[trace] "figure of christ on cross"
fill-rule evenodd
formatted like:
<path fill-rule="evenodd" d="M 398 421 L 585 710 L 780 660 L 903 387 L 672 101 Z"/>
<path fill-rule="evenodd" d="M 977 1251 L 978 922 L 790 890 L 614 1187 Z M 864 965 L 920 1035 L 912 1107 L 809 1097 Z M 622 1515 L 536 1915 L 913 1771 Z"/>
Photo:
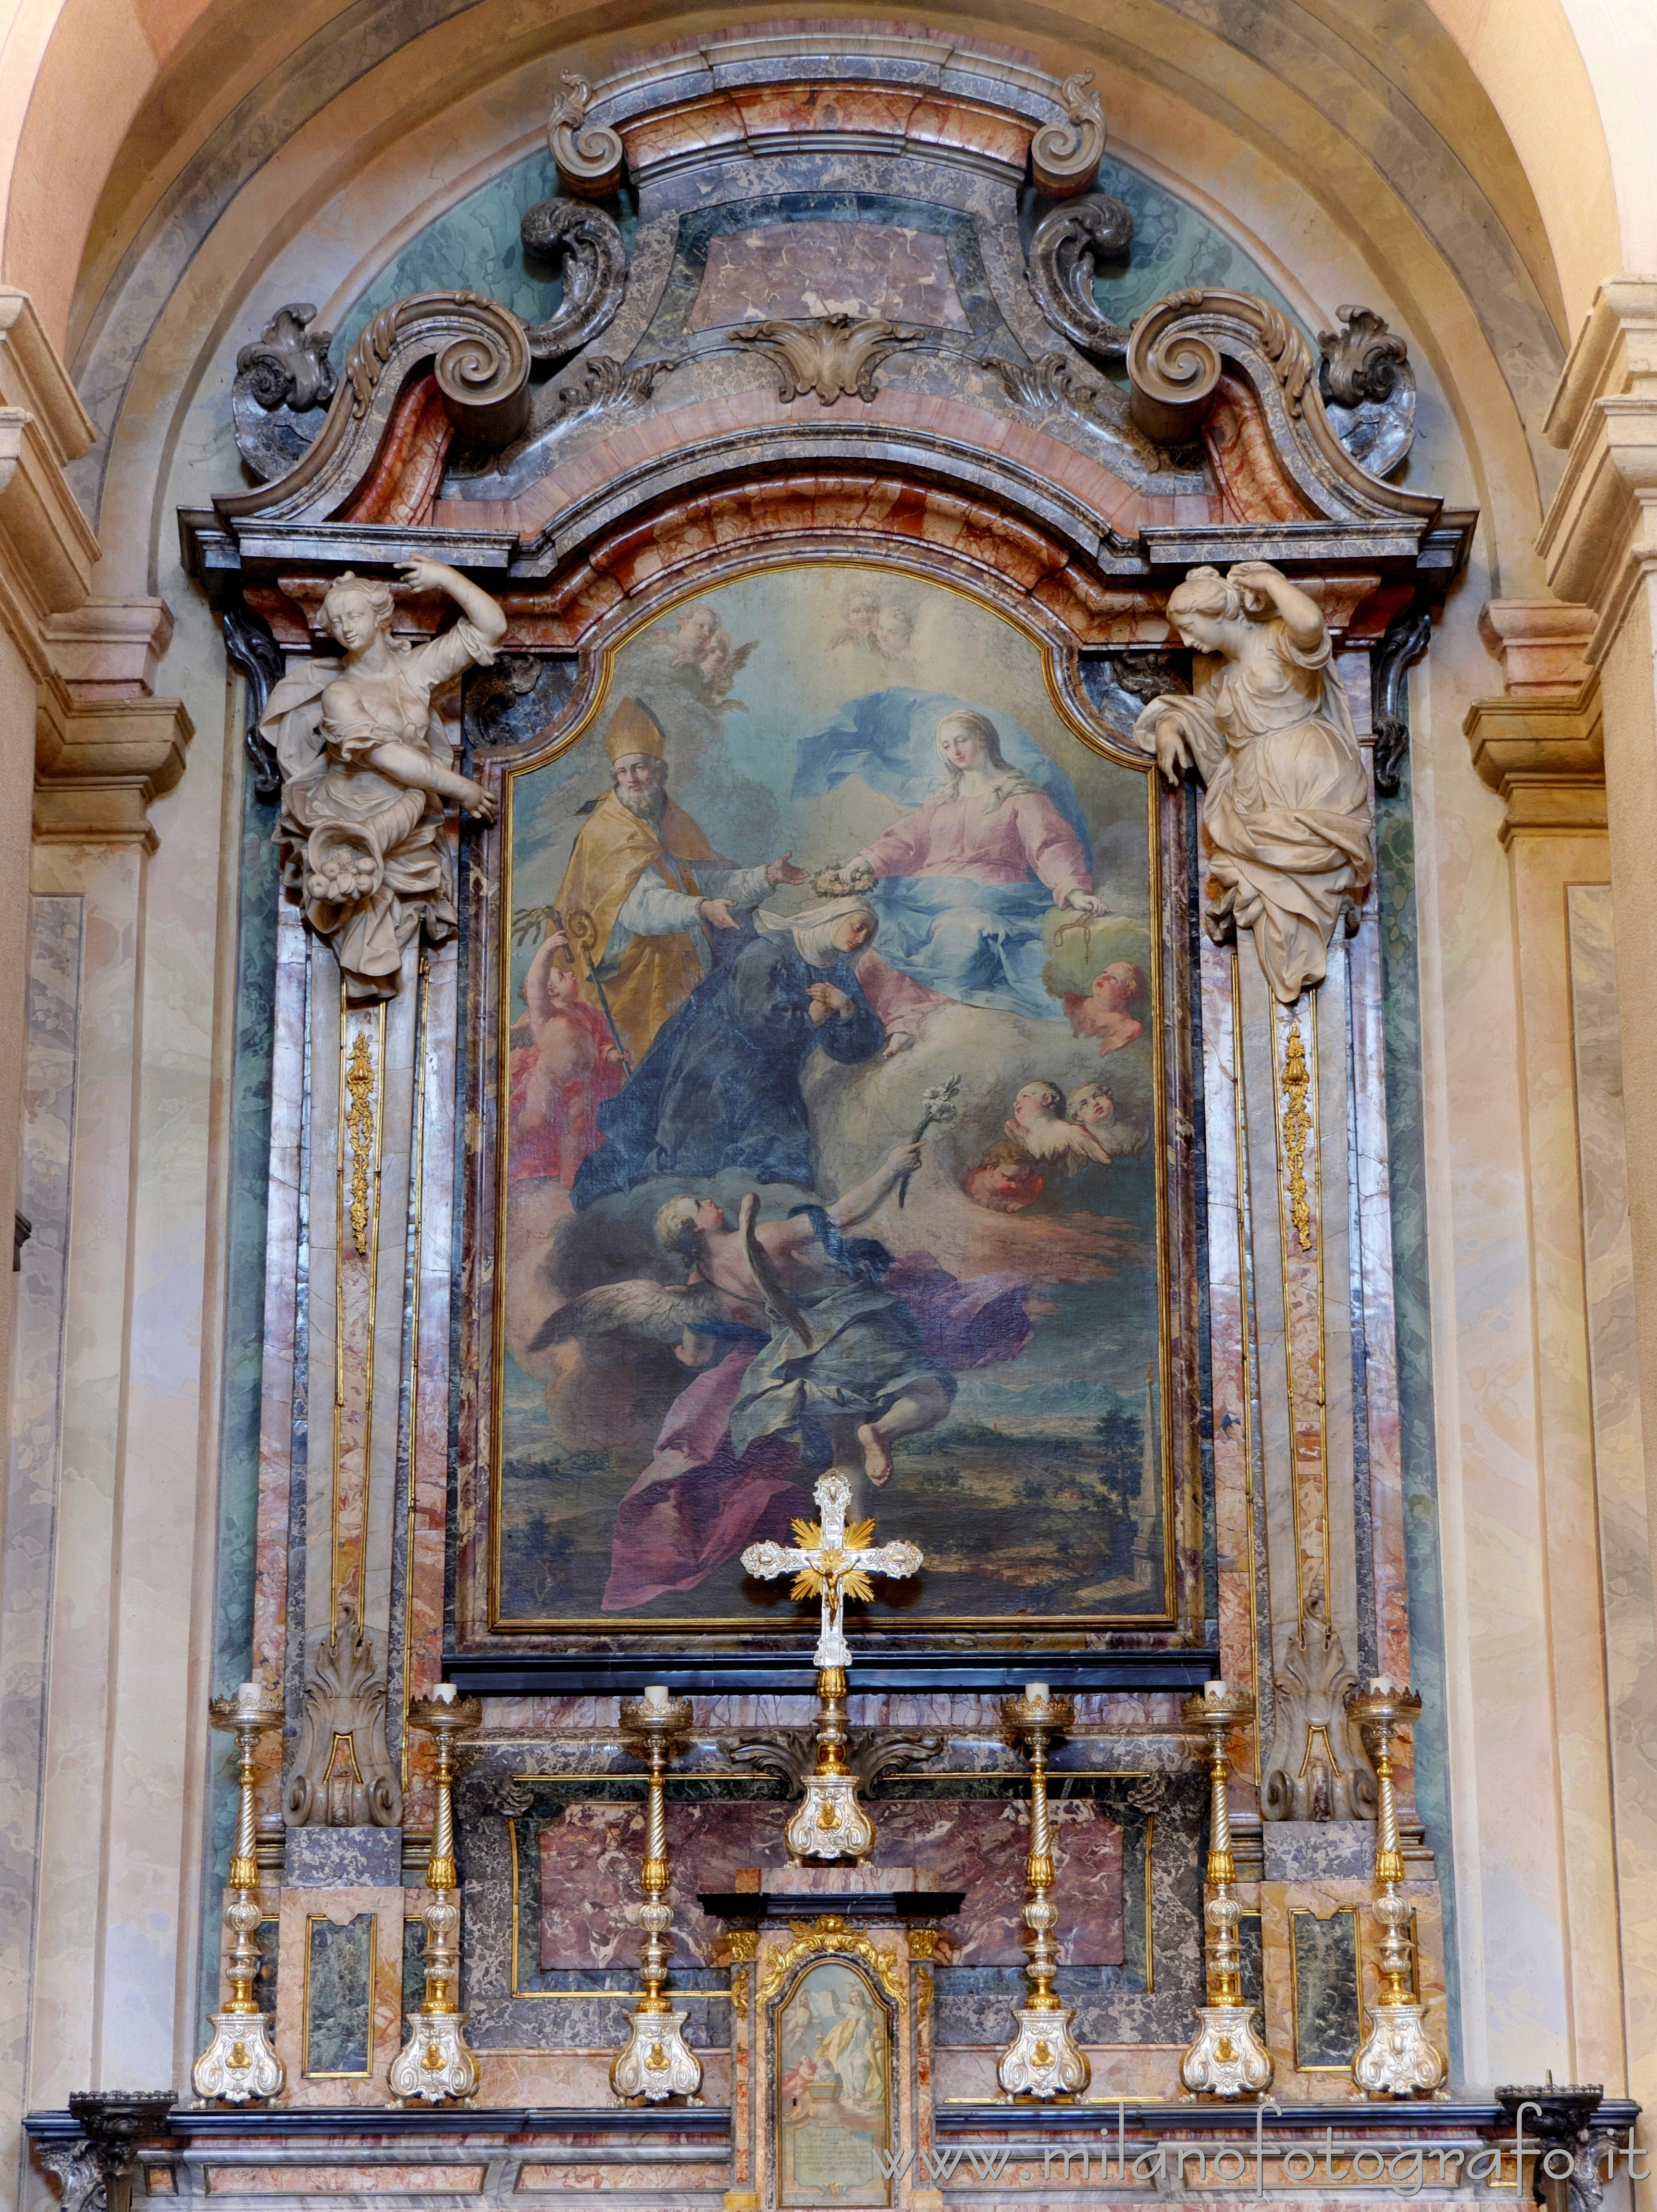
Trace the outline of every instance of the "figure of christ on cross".
<path fill-rule="evenodd" d="M 832 1473 L 818 1480 L 813 1493 L 821 1517 L 817 1523 L 793 1521 L 797 1546 L 786 1547 L 767 1540 L 750 1546 L 741 1555 L 746 1573 L 767 1580 L 792 1572 L 797 1577 L 792 1594 L 797 1599 L 816 1595 L 821 1605 L 821 1628 L 814 1662 L 818 1670 L 848 1668 L 852 1656 L 843 1632 L 842 1607 L 845 1597 L 865 1601 L 873 1597 L 872 1576 L 905 1580 L 920 1571 L 924 1554 L 913 1543 L 900 1540 L 873 1547 L 874 1522 L 867 1519 L 847 1528 L 845 1518 L 852 1492 L 845 1478 Z"/>

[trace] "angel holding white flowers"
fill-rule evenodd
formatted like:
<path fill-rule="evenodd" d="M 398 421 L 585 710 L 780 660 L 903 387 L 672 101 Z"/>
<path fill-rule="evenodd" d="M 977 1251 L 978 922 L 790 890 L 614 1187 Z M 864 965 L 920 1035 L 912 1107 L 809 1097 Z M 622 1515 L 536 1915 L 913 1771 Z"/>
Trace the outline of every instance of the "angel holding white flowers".
<path fill-rule="evenodd" d="M 321 605 L 324 627 L 344 649 L 344 664 L 313 663 L 285 677 L 273 690 L 259 725 L 275 743 L 283 778 L 280 842 L 285 886 L 299 892 L 313 929 L 331 942 L 354 1004 L 389 998 L 397 992 L 404 949 L 422 926 L 428 939 L 441 944 L 456 927 L 453 886 L 444 832 L 445 801 L 452 798 L 470 814 L 491 821 L 496 803 L 480 783 L 458 773 L 432 694 L 467 666 L 490 663 L 507 627 L 505 615 L 489 594 L 444 563 L 421 556 L 401 569 L 406 586 L 445 591 L 460 606 L 460 619 L 440 635 L 413 647 L 390 635 L 395 599 L 389 586 L 345 573 L 331 584 Z"/>
<path fill-rule="evenodd" d="M 1211 935 L 1224 935 L 1232 922 L 1251 928 L 1270 989 L 1285 1005 L 1326 976 L 1327 946 L 1343 918 L 1350 930 L 1374 872 L 1371 800 L 1359 745 L 1344 688 L 1332 665 L 1330 638 L 1318 604 L 1268 562 L 1235 562 L 1224 578 L 1210 566 L 1192 570 L 1169 596 L 1167 618 L 1199 657 L 1194 696 L 1168 695 L 1152 701 L 1138 717 L 1133 736 L 1174 783 L 1193 766 L 1207 787 L 1202 817 L 1211 877 L 1220 888 L 1205 917 Z"/>

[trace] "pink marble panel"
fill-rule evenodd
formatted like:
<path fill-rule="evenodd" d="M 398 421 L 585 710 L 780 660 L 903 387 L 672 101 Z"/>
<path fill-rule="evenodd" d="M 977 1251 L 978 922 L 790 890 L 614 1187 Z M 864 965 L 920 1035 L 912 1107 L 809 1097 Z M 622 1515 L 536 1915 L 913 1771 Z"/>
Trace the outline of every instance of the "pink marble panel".
<path fill-rule="evenodd" d="M 1235 950 L 1204 941 L 1201 981 L 1207 1140 L 1211 1338 L 1219 1638 L 1222 1674 L 1259 1697 L 1259 1648 L 1255 1574 L 1255 1478 L 1260 1449 L 1253 1413 L 1243 1297 L 1244 1262 L 1238 1121 L 1240 1101 L 1233 989 Z M 1246 1815 L 1258 1800 L 1259 1749 L 1252 1731 L 1242 1753 L 1233 1795 L 1233 1813 Z"/>
<path fill-rule="evenodd" d="M 403 1700 L 429 1695 L 440 1679 L 444 1626 L 444 1589 L 448 1466 L 451 1242 L 454 1229 L 452 1159 L 454 1139 L 452 1070 L 456 1048 L 456 950 L 453 943 L 432 955 L 423 991 L 422 1048 L 419 1073 L 420 1151 L 417 1340 L 416 1355 Z M 405 1826 L 429 1826 L 432 1813 L 428 1767 L 413 1767 L 404 1740 Z"/>
<path fill-rule="evenodd" d="M 253 1657 L 256 1669 L 270 1687 L 282 1683 L 286 1655 L 289 1494 L 293 1441 L 300 1168 L 306 1013 L 307 940 L 303 919 L 285 900 L 279 908 L 273 1019 L 273 1071 L 260 1441 L 260 1474 L 255 1565 Z"/>
<path fill-rule="evenodd" d="M 1410 1662 L 1397 1346 L 1393 1293 L 1391 1201 L 1386 1111 L 1381 942 L 1372 885 L 1361 928 L 1349 945 L 1359 1240 L 1355 1262 L 1359 1276 L 1364 1324 L 1377 1656 L 1381 1672 L 1407 1681 Z"/>
<path fill-rule="evenodd" d="M 1027 1808 L 1017 1802 L 889 1802 L 879 1806 L 874 1872 L 883 1866 L 926 1873 L 938 1889 L 964 1891 L 966 1903 L 945 1930 L 952 1961 L 977 1966 L 1023 1965 L 1025 1955 L 1020 1939 L 1028 1837 Z M 628 1911 L 636 1907 L 643 1833 L 641 1806 L 589 1803 L 574 1804 L 541 1829 L 542 1967 L 602 1968 L 632 1963 L 637 1937 Z M 669 1807 L 677 1954 L 683 1964 L 712 1965 L 724 1929 L 695 1905 L 696 1894 L 734 1893 L 739 1872 L 783 1865 L 782 1808 L 727 1804 Z M 1060 1907 L 1060 1959 L 1066 1965 L 1118 1964 L 1123 1960 L 1121 1830 L 1089 1802 L 1054 1805 L 1055 1898 Z"/>
<path fill-rule="evenodd" d="M 950 271 L 946 240 L 934 233 L 827 222 L 766 225 L 732 232 L 713 238 L 689 326 L 695 331 L 776 318 L 799 319 L 840 313 L 962 331 L 970 329 Z"/>

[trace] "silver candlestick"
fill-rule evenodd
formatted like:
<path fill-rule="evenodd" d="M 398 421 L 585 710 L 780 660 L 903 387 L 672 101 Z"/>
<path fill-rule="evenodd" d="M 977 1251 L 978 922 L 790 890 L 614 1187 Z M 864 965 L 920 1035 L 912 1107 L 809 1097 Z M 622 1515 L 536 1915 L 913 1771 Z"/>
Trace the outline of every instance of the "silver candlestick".
<path fill-rule="evenodd" d="M 283 1725 L 284 1711 L 281 1697 L 251 1681 L 241 1685 L 233 1698 L 212 1700 L 209 1716 L 212 1727 L 235 1734 L 239 1753 L 239 1811 L 228 1884 L 232 1895 L 223 1917 L 231 1941 L 226 1965 L 231 1995 L 222 2010 L 212 2015 L 214 2035 L 192 2069 L 192 2085 L 197 2098 L 234 2104 L 279 2095 L 285 2085 L 285 2070 L 270 2043 L 270 2024 L 252 1993 L 260 1963 L 255 1936 L 262 1917 L 258 1899 L 257 1832 L 254 1789 L 258 1736 Z"/>
<path fill-rule="evenodd" d="M 664 1990 L 668 1978 L 671 1911 L 667 1900 L 670 1881 L 664 1784 L 670 1759 L 689 1728 L 692 1716 L 689 1700 L 671 1698 L 665 1686 L 651 1686 L 641 1700 L 624 1702 L 619 1713 L 623 1741 L 647 1765 L 646 1827 L 639 1923 L 645 1932 L 640 1963 L 645 1990 L 632 2015 L 628 2041 L 610 2067 L 611 2087 L 618 2098 L 639 2097 L 654 2104 L 674 2095 L 694 2096 L 701 2086 L 703 2067 L 683 2039 L 687 2012 L 674 2010 Z"/>
<path fill-rule="evenodd" d="M 1373 1914 L 1383 1930 L 1380 1960 L 1381 1987 L 1375 2005 L 1369 2011 L 1370 2028 L 1353 2059 L 1352 2075 L 1358 2088 L 1370 2095 L 1402 2097 L 1436 2088 L 1444 2078 L 1446 2063 L 1424 2032 L 1421 2004 L 1411 1987 L 1412 1943 L 1406 1933 L 1412 1909 L 1397 1893 L 1404 1879 L 1393 1777 L 1393 1743 L 1399 1730 L 1418 1718 L 1423 1701 L 1413 1691 L 1385 1677 L 1373 1680 L 1369 1690 L 1348 1697 L 1347 1713 L 1357 1723 L 1378 1778 L 1378 1811 Z"/>
<path fill-rule="evenodd" d="M 1231 1893 L 1235 1876 L 1229 1820 L 1228 1737 L 1234 1729 L 1253 1722 L 1254 1704 L 1247 1693 L 1217 1680 L 1207 1683 L 1201 1696 L 1187 1699 L 1181 1716 L 1187 1727 L 1205 1738 L 1205 1753 L 1211 1780 L 1211 1840 L 1205 1873 L 1209 1894 L 1204 1911 L 1209 1934 L 1205 1963 L 1207 2004 L 1198 2008 L 1199 2032 L 1181 2060 L 1181 2083 L 1192 2094 L 1230 2098 L 1266 2090 L 1273 2079 L 1274 2062 L 1256 2029 L 1254 2007 L 1243 2002 L 1237 1926 L 1241 1909 Z"/>
<path fill-rule="evenodd" d="M 1027 1897 L 1023 1912 L 1029 1960 L 1024 1972 L 1031 1989 L 1024 2006 L 1014 2009 L 1019 2029 L 998 2064 L 998 2080 L 1004 2093 L 1045 2100 L 1083 2093 L 1090 2081 L 1090 2064 L 1070 2032 L 1072 2015 L 1052 1989 L 1058 1962 L 1054 1934 L 1059 1915 L 1050 1899 L 1054 1871 L 1047 1786 L 1047 1754 L 1073 1722 L 1072 1701 L 1052 1696 L 1045 1684 L 1031 1683 L 1023 1697 L 1005 1699 L 1001 1708 L 1003 1733 L 1028 1755 L 1031 1773 L 1029 1837 L 1026 1869 Z"/>
<path fill-rule="evenodd" d="M 465 2015 L 459 2008 L 461 1913 L 452 1820 L 452 1789 L 458 1740 L 479 1725 L 483 1711 L 478 1699 L 457 1698 L 446 1684 L 435 1698 L 412 1702 L 408 1711 L 409 1724 L 432 1735 L 435 1748 L 434 1834 L 427 1886 L 432 1896 L 422 1914 L 427 1929 L 425 1999 L 419 2010 L 407 2017 L 404 2045 L 391 2064 L 387 2080 L 392 2096 L 403 2102 L 469 2099 L 476 2094 L 480 2078 L 478 2064 L 463 2034 Z"/>

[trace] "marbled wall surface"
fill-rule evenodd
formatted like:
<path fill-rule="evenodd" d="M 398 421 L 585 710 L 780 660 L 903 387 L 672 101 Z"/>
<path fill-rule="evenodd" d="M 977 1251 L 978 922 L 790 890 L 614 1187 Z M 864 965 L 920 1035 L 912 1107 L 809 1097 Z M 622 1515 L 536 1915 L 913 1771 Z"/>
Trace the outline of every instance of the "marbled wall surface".
<path fill-rule="evenodd" d="M 1651 1716 L 1657 1711 L 1657 1655 L 1654 1655 L 1651 1535 L 1645 1480 L 1630 1228 L 1624 1097 L 1611 885 L 1572 884 L 1566 891 L 1590 1371 L 1618 1890 L 1625 2032 L 1631 2061 L 1657 2043 L 1657 1926 L 1650 1914 L 1657 1891 L 1657 1820 L 1652 1787 L 1657 1756 Z"/>
<path fill-rule="evenodd" d="M 42 1741 L 49 1686 L 49 1613 L 61 1446 L 61 1396 L 83 913 L 78 896 L 37 896 L 31 900 L 24 1136 L 16 1204 L 31 1224 L 17 1282 L 10 1449 L 3 1516 L 6 1542 L 0 1558 L 0 1979 L 6 2081 L 21 2082 L 27 2058 L 27 1994 L 34 1972 Z M 0 2117 L 15 2126 L 21 2103 Z"/>

